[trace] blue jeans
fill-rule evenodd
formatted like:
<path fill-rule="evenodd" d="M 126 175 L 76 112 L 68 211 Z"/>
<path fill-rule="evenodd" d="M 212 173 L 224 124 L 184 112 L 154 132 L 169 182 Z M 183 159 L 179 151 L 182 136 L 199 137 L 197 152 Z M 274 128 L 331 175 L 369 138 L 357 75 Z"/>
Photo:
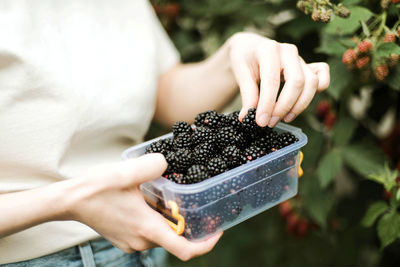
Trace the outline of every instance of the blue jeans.
<path fill-rule="evenodd" d="M 101 238 L 81 244 L 77 246 L 63 250 L 59 252 L 34 259 L 16 263 L 2 265 L 0 266 L 7 267 L 72 267 L 122 267 L 135 266 L 151 267 L 166 266 L 166 251 L 161 248 L 157 248 L 130 254 L 126 253 L 115 247 L 105 239 Z"/>

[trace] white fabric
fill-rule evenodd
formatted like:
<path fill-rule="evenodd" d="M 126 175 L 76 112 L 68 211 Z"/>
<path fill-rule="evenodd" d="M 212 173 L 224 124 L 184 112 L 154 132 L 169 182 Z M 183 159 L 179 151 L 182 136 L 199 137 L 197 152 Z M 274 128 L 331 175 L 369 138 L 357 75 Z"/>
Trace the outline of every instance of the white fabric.
<path fill-rule="evenodd" d="M 24 190 L 75 177 L 95 164 L 118 161 L 123 150 L 141 141 L 154 115 L 157 76 L 179 62 L 179 56 L 156 17 L 149 3 L 144 0 L 71 0 L 65 1 L 43 0 L 0 0 L 0 193 Z M 76 222 L 50 222 L 1 239 L 0 240 L 0 264 L 34 258 L 67 248 L 98 236 L 93 230 Z"/>

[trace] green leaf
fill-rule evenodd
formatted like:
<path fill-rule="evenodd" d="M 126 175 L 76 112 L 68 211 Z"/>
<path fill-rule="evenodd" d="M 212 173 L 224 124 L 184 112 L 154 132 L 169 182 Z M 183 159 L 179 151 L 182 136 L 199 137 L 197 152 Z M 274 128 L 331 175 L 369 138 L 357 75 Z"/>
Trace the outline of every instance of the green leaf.
<path fill-rule="evenodd" d="M 396 200 L 399 201 L 400 199 L 400 190 L 398 189 L 397 188 L 396 196 Z"/>
<path fill-rule="evenodd" d="M 340 35 L 351 34 L 355 32 L 361 26 L 360 21 L 364 21 L 369 19 L 373 14 L 369 9 L 363 7 L 357 6 L 352 7 L 348 7 L 351 13 L 348 18 L 342 18 L 338 16 L 335 16 L 325 29 L 327 33 Z"/>
<path fill-rule="evenodd" d="M 362 19 L 361 21 L 362 29 L 364 34 L 368 37 L 370 36 L 370 32 L 368 27 L 364 21 Z"/>
<path fill-rule="evenodd" d="M 343 5 L 348 5 L 348 6 L 357 4 L 361 2 L 363 0 L 344 0 L 342 1 Z"/>
<path fill-rule="evenodd" d="M 389 208 L 389 207 L 386 202 L 382 201 L 379 201 L 372 204 L 367 211 L 362 220 L 361 223 L 364 227 L 371 227 L 378 217 Z"/>
<path fill-rule="evenodd" d="M 303 197 L 305 205 L 305 208 L 313 220 L 317 223 L 323 228 L 326 228 L 327 222 L 327 218 L 330 211 L 333 206 L 335 198 L 332 192 L 322 190 L 320 187 L 316 176 L 310 176 L 303 179 L 301 190 L 302 190 L 301 194 Z"/>
<path fill-rule="evenodd" d="M 335 126 L 334 131 L 333 140 L 336 145 L 341 146 L 347 144 L 350 139 L 352 136 L 356 127 L 357 127 L 357 121 L 355 121 L 349 117 L 342 117 Z"/>
<path fill-rule="evenodd" d="M 336 176 L 342 165 L 342 160 L 340 152 L 337 150 L 333 150 L 326 155 L 325 154 L 320 163 L 317 171 L 319 180 L 320 183 L 322 188 L 326 188 L 332 181 L 332 179 Z"/>
<path fill-rule="evenodd" d="M 343 158 L 347 166 L 348 166 L 361 175 L 368 178 L 370 174 L 378 173 L 383 170 L 383 161 L 384 157 L 378 148 L 370 145 L 364 144 L 356 144 L 346 147 L 342 152 Z"/>
<path fill-rule="evenodd" d="M 320 132 L 316 131 L 311 128 L 304 127 L 303 131 L 307 134 L 308 138 L 308 142 L 307 146 L 303 147 L 302 150 L 304 154 L 305 155 L 306 155 L 302 164 L 304 170 L 309 169 L 310 169 L 314 170 L 316 165 L 319 160 L 320 154 L 324 144 L 324 140 L 323 136 Z"/>
<path fill-rule="evenodd" d="M 391 190 L 396 184 L 396 179 L 398 175 L 398 174 L 397 170 L 391 171 L 387 164 L 386 163 L 384 169 L 379 172 L 377 172 L 373 173 L 368 176 L 369 179 L 379 183 L 383 185 L 387 191 L 391 191 Z"/>
<path fill-rule="evenodd" d="M 388 42 L 387 43 L 383 43 L 377 47 L 377 55 L 380 57 L 388 57 L 392 54 L 396 54 L 400 55 L 400 46 L 394 43 Z"/>
<path fill-rule="evenodd" d="M 378 232 L 378 235 L 381 241 L 381 247 L 383 248 L 392 243 L 395 239 L 399 237 L 400 233 L 400 214 L 393 210 L 393 211 L 387 214 L 386 214 L 379 220 L 377 228 Z"/>
<path fill-rule="evenodd" d="M 327 34 L 322 34 L 321 37 L 320 45 L 316 50 L 316 52 L 341 57 L 346 50 L 346 48 L 340 41 L 336 36 L 334 36 Z"/>
<path fill-rule="evenodd" d="M 386 84 L 388 84 L 391 88 L 396 90 L 400 90 L 400 64 L 397 64 L 396 67 L 391 70 L 389 75 L 385 80 Z"/>
<path fill-rule="evenodd" d="M 295 40 L 299 40 L 307 34 L 314 31 L 321 29 L 323 25 L 319 23 L 315 23 L 312 19 L 311 21 L 307 16 L 300 16 L 286 23 L 280 27 L 280 30 L 284 33 L 285 33 Z"/>
<path fill-rule="evenodd" d="M 347 70 L 345 66 L 341 61 L 340 59 L 336 58 L 333 58 L 329 59 L 328 64 L 330 67 L 331 82 L 329 88 L 327 89 L 327 93 L 331 95 L 335 100 L 338 100 L 343 90 L 350 87 L 350 83 L 352 79 L 352 73 Z"/>

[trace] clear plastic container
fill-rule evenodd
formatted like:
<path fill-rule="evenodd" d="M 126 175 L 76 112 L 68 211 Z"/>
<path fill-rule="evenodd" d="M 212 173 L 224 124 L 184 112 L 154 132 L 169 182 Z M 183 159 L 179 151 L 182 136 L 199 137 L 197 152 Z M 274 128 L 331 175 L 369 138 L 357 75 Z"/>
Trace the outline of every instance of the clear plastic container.
<path fill-rule="evenodd" d="M 150 182 L 142 184 L 141 188 L 147 203 L 171 221 L 177 221 L 172 218 L 169 204 L 171 200 L 177 204 L 180 213 L 184 218 L 183 235 L 190 240 L 196 240 L 203 239 L 216 232 L 227 229 L 294 196 L 297 194 L 298 180 L 298 172 L 300 155 L 299 151 L 307 142 L 307 136 L 298 128 L 281 123 L 280 122 L 274 129 L 279 132 L 289 131 L 300 140 L 279 150 L 196 184 L 177 184 L 162 177 Z M 137 157 L 144 154 L 146 147 L 156 140 L 168 138 L 173 138 L 171 133 L 130 148 L 125 151 L 122 156 L 124 160 Z"/>

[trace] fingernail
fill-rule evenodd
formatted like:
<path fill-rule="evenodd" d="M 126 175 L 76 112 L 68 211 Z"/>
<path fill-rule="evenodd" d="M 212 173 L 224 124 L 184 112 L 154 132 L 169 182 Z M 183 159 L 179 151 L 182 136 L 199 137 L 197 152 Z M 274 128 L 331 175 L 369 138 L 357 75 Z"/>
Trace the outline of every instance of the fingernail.
<path fill-rule="evenodd" d="M 284 119 L 285 122 L 290 122 L 295 118 L 295 114 L 291 112 L 287 114 Z"/>
<path fill-rule="evenodd" d="M 268 125 L 271 129 L 272 128 L 279 122 L 280 118 L 276 116 L 273 116 L 270 120 Z"/>
<path fill-rule="evenodd" d="M 261 127 L 263 127 L 267 126 L 269 119 L 269 115 L 265 113 L 266 114 L 262 114 L 259 119 L 259 123 Z"/>

